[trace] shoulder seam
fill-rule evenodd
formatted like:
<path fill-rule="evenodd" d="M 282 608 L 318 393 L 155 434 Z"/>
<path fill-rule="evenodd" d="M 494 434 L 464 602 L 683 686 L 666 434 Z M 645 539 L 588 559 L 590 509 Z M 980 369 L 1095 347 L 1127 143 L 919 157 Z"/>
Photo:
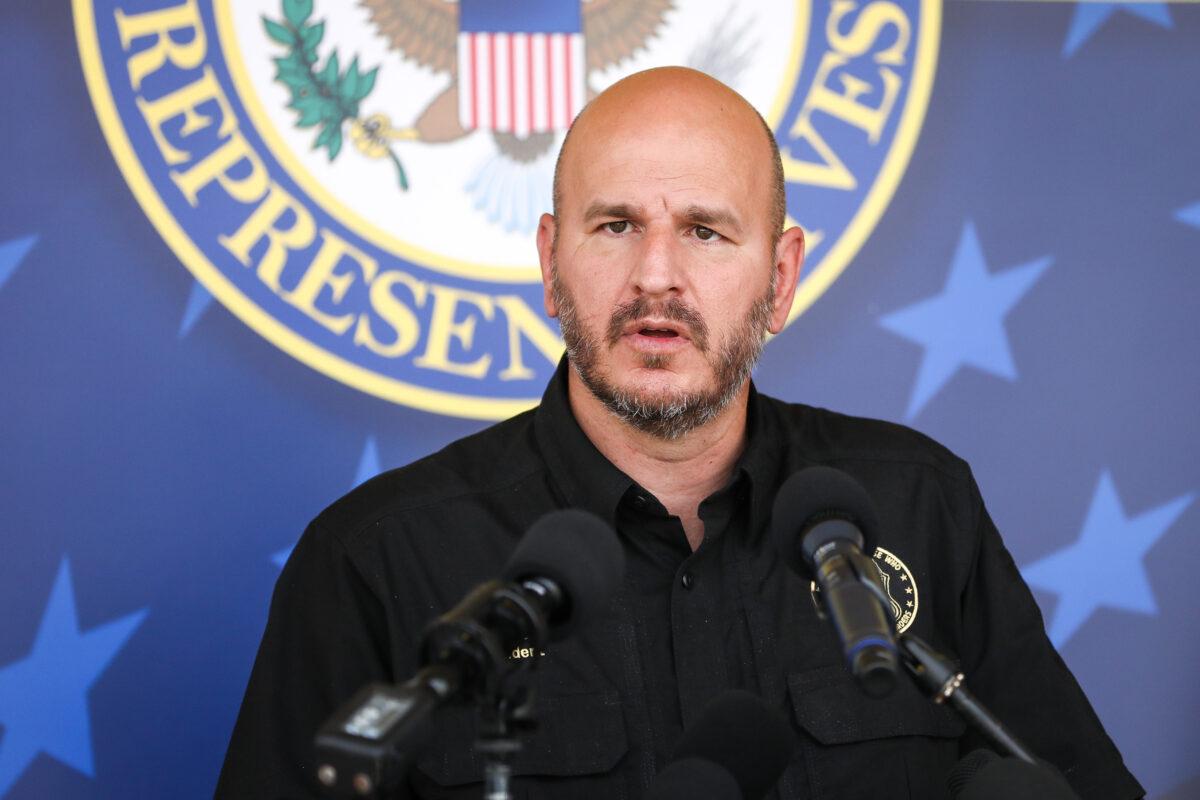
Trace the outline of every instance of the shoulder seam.
<path fill-rule="evenodd" d="M 910 464 L 929 468 L 958 482 L 969 480 L 968 472 L 961 459 L 956 456 L 952 456 L 956 462 L 953 467 L 947 464 L 939 463 L 941 459 L 930 457 L 916 457 L 897 454 L 893 455 L 881 454 L 860 454 L 841 452 L 826 451 L 830 461 L 852 461 L 884 463 Z M 793 445 L 800 444 L 793 440 Z"/>
<path fill-rule="evenodd" d="M 912 464 L 927 467 L 957 482 L 970 481 L 970 470 L 965 460 L 936 440 L 920 431 L 902 424 L 881 419 L 853 415 L 801 403 L 785 401 L 766 396 L 783 413 L 794 413 L 798 411 L 805 415 L 825 415 L 861 424 L 877 426 L 891 431 L 894 436 L 909 437 L 912 447 L 903 451 L 896 449 L 871 452 L 859 452 L 852 448 L 827 448 L 809 449 L 803 439 L 802 432 L 794 429 L 787 430 L 788 445 L 805 460 L 815 460 L 823 455 L 830 460 Z"/>

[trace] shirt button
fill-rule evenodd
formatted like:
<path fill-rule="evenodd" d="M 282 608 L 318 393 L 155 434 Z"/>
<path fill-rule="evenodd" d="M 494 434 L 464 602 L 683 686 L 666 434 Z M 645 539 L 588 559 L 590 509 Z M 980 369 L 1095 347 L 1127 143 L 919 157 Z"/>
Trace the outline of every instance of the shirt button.
<path fill-rule="evenodd" d="M 684 589 L 690 590 L 695 585 L 695 578 L 691 572 L 685 572 L 681 579 L 681 584 Z"/>
<path fill-rule="evenodd" d="M 635 495 L 633 500 L 634 504 L 637 508 L 644 508 L 647 504 L 647 498 L 641 494 Z"/>

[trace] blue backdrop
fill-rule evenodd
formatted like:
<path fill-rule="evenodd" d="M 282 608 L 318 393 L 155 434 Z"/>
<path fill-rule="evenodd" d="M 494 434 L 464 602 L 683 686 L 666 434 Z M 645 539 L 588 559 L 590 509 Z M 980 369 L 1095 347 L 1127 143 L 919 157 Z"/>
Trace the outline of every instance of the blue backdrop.
<path fill-rule="evenodd" d="M 774 396 L 912 424 L 970 460 L 998 525 L 1044 610 L 1047 628 L 1137 776 L 1156 798 L 1200 798 L 1200 682 L 1195 573 L 1200 559 L 1200 434 L 1200 8 L 1185 3 L 947 2 L 931 97 L 907 170 L 851 264 L 766 351 L 756 381 Z M 136 201 L 103 135 L 84 77 L 71 8 L 59 3 L 6 3 L 0 11 L 0 177 L 0 532 L 0 798 L 195 797 L 210 795 L 259 638 L 279 565 L 307 521 L 336 497 L 379 470 L 404 464 L 488 423 L 392 403 L 328 377 L 275 346 L 201 289 Z"/>

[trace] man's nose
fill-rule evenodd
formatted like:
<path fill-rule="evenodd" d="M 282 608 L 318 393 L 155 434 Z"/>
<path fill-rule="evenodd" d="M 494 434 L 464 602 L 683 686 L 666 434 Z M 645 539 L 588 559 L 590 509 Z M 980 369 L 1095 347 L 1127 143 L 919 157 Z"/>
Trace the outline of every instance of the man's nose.
<path fill-rule="evenodd" d="M 683 267 L 681 249 L 681 244 L 671 231 L 649 229 L 643 237 L 636 264 L 634 265 L 631 280 L 639 294 L 654 296 L 669 295 L 681 291 L 683 286 Z"/>

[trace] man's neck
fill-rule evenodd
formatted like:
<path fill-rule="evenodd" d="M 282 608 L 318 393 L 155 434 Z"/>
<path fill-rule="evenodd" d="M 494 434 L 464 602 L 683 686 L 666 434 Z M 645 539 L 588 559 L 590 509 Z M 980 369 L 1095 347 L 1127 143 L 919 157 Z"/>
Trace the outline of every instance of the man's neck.
<path fill-rule="evenodd" d="M 568 371 L 568 400 L 574 416 L 587 437 L 611 463 L 653 494 L 671 514 L 680 518 L 692 550 L 697 549 L 704 537 L 703 524 L 698 515 L 699 504 L 727 483 L 745 446 L 749 384 L 748 380 L 734 398 L 714 419 L 677 439 L 666 440 L 643 431 L 621 420 L 588 390 L 572 366 Z"/>

